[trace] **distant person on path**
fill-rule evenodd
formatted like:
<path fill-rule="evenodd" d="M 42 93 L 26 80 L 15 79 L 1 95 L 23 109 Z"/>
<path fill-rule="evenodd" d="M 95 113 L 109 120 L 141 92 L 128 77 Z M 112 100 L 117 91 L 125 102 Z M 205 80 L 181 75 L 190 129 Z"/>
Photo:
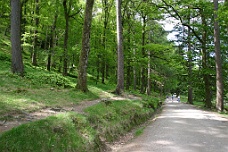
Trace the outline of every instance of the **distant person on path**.
<path fill-rule="evenodd" d="M 179 95 L 177 101 L 180 102 L 180 97 Z"/>

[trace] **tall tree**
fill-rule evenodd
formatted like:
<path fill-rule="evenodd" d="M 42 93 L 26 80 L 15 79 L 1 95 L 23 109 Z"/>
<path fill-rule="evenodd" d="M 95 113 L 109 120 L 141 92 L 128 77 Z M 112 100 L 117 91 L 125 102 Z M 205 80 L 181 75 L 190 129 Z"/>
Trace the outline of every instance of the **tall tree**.
<path fill-rule="evenodd" d="M 220 48 L 220 33 L 218 19 L 218 14 L 217 16 L 218 8 L 218 0 L 213 0 L 214 4 L 214 38 L 215 50 L 215 54 L 216 72 L 216 107 L 218 111 L 223 111 L 224 106 L 223 101 L 223 86 L 222 69 L 221 55 Z"/>
<path fill-rule="evenodd" d="M 187 103 L 192 104 L 193 104 L 193 95 L 192 80 L 192 53 L 191 48 L 192 50 L 191 44 L 192 46 L 191 41 L 191 31 L 189 27 L 186 29 L 188 30 L 187 33 L 187 47 L 188 45 L 187 49 L 188 49 L 187 55 L 188 59 L 187 63 L 188 67 L 188 98 Z M 188 15 L 188 24 L 190 25 L 191 20 L 190 16 L 191 18 L 191 14 L 189 10 Z"/>
<path fill-rule="evenodd" d="M 50 71 L 51 69 L 51 60 L 54 47 L 55 34 L 56 26 L 58 15 L 57 11 L 56 11 L 54 16 L 54 20 L 53 23 L 51 27 L 50 40 L 50 44 L 48 53 L 47 64 L 47 70 Z"/>
<path fill-rule="evenodd" d="M 212 92 L 210 74 L 208 71 L 210 70 L 209 62 L 209 58 L 210 56 L 208 50 L 210 50 L 206 47 L 208 47 L 209 35 L 210 33 L 208 23 L 210 21 L 208 18 L 210 9 L 211 2 L 207 1 L 199 1 L 194 3 L 189 1 L 179 1 L 181 2 L 177 3 L 174 1 L 170 1 L 162 0 L 162 2 L 166 5 L 165 9 L 170 15 L 171 16 L 179 20 L 183 26 L 188 28 L 189 30 L 190 28 L 191 33 L 197 40 L 201 45 L 202 63 L 202 69 L 203 73 L 202 75 L 204 83 L 204 90 L 205 97 L 204 95 L 205 101 L 205 107 L 210 108 L 211 108 L 212 104 L 211 102 L 212 98 Z M 185 21 L 189 21 L 185 18 L 189 15 L 185 15 L 189 9 L 190 9 L 194 10 L 195 14 L 193 17 L 197 18 L 202 20 L 197 24 L 190 24 Z M 181 9 L 176 9 L 177 4 L 182 5 Z"/>
<path fill-rule="evenodd" d="M 123 37 L 122 22 L 121 5 L 121 0 L 116 0 L 116 14 L 117 36 L 117 56 L 118 60 L 117 71 L 117 84 L 116 91 L 115 89 L 116 94 L 121 94 L 124 90 L 124 62 L 123 45 Z"/>
<path fill-rule="evenodd" d="M 67 66 L 68 60 L 68 41 L 69 25 L 70 13 L 72 9 L 71 6 L 72 8 L 72 0 L 69 1 L 69 5 L 67 7 L 67 0 L 63 0 L 64 15 L 65 17 L 65 27 L 64 42 L 63 60 L 63 76 L 66 76 L 67 74 L 67 68 L 68 64 Z"/>
<path fill-rule="evenodd" d="M 36 66 L 38 65 L 37 60 L 37 52 L 38 38 L 38 34 L 39 18 L 39 13 L 40 9 L 39 4 L 40 6 L 39 1 L 40 0 L 35 0 L 35 29 L 34 34 L 34 38 L 33 42 L 34 40 L 33 47 L 32 59 L 32 63 L 35 67 Z"/>
<path fill-rule="evenodd" d="M 88 59 L 90 48 L 90 34 L 92 18 L 92 13 L 94 2 L 94 0 L 87 0 L 86 3 L 85 13 L 84 18 L 83 32 L 82 39 L 82 48 L 79 61 L 78 72 L 78 81 L 76 87 L 79 91 L 80 90 L 84 92 L 86 92 L 88 91 L 87 82 L 87 69 Z"/>
<path fill-rule="evenodd" d="M 110 15 L 110 11 L 112 7 L 114 1 L 112 0 L 102 0 L 102 12 L 104 12 L 103 23 L 104 28 L 103 26 L 102 42 L 103 50 L 101 54 L 99 54 L 99 56 L 101 55 L 102 62 L 101 65 L 102 81 L 103 85 L 105 82 L 105 71 L 107 68 L 107 41 L 106 43 L 107 39 L 107 31 Z"/>
<path fill-rule="evenodd" d="M 208 72 L 207 72 L 209 68 L 208 63 L 209 57 L 207 49 L 208 34 L 206 17 L 204 13 L 205 10 L 203 9 L 201 9 L 199 10 L 200 14 L 203 28 L 202 31 L 202 37 L 201 41 L 202 49 L 202 66 L 204 70 L 203 75 L 205 94 L 205 107 L 210 108 L 211 108 L 212 104 L 211 102 L 212 98 L 210 82 L 210 76 Z"/>
<path fill-rule="evenodd" d="M 18 74 L 22 76 L 24 75 L 24 68 L 22 56 L 21 41 L 21 11 L 20 0 L 11 0 L 11 37 L 12 55 L 12 65 L 11 63 L 12 72 Z"/>
<path fill-rule="evenodd" d="M 142 28 L 143 26 L 142 31 L 142 47 L 141 51 L 142 53 L 142 57 L 145 58 L 146 56 L 146 51 L 144 46 L 146 45 L 146 15 L 143 15 L 142 18 L 142 25 L 143 23 Z M 145 93 L 146 83 L 146 76 L 145 71 L 146 73 L 146 69 L 143 64 L 141 71 L 142 71 L 141 74 L 141 91 L 139 92 L 144 93 Z"/>

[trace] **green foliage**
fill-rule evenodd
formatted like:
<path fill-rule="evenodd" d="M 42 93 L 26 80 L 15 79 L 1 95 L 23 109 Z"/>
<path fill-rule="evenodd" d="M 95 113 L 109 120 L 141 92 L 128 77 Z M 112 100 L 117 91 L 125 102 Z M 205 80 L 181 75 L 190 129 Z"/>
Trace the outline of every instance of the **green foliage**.
<path fill-rule="evenodd" d="M 143 107 L 150 108 L 154 109 L 154 110 L 161 106 L 160 99 L 155 97 L 148 97 L 144 99 L 143 102 Z"/>
<path fill-rule="evenodd" d="M 70 80 L 64 77 L 59 74 L 52 74 L 44 73 L 42 74 L 38 74 L 40 75 L 34 74 L 32 74 L 26 75 L 26 78 L 31 81 L 37 83 L 37 82 L 41 84 L 39 85 L 45 84 L 49 84 L 55 86 L 62 86 L 66 88 L 67 87 L 72 87 L 70 88 L 74 87 L 75 84 L 70 81 L 68 81 Z M 38 80 L 40 81 L 37 81 Z"/>
<path fill-rule="evenodd" d="M 90 126 L 87 120 L 84 116 L 73 113 L 68 113 L 50 117 L 46 119 L 22 125 L 0 135 L 0 151 L 5 152 L 13 151 L 22 152 L 28 151 L 39 152 L 44 152 L 48 151 L 55 152 L 60 152 L 64 151 L 71 152 L 79 151 L 83 152 L 92 151 L 98 151 L 99 147 L 95 143 L 99 142 L 97 137 L 94 130 Z"/>
<path fill-rule="evenodd" d="M 86 115 L 82 115 L 75 113 L 70 112 L 70 113 L 59 114 L 55 116 L 51 116 L 45 119 L 21 125 L 12 129 L 0 135 L 0 151 L 4 152 L 11 151 L 15 151 L 19 152 L 28 151 L 40 152 L 51 151 L 55 152 L 66 151 L 70 152 L 77 151 L 100 151 L 104 148 L 103 141 L 113 141 L 119 137 L 132 129 L 136 126 L 143 123 L 150 117 L 153 112 L 152 108 L 145 108 L 140 101 L 128 101 L 104 101 L 96 105 L 89 107 L 85 110 Z M 139 135 L 143 132 L 143 128 L 139 128 L 135 133 L 135 135 Z"/>
<path fill-rule="evenodd" d="M 10 62 L 11 60 L 10 56 L 9 55 L 5 53 L 0 51 L 0 58 L 1 62 L 6 61 Z"/>
<path fill-rule="evenodd" d="M 89 108 L 85 109 L 85 112 L 88 113 L 88 119 L 93 126 L 93 127 L 98 129 L 99 135 L 107 141 L 113 141 L 119 137 L 119 136 L 124 134 L 132 129 L 133 127 L 138 125 L 146 121 L 151 115 L 153 111 L 152 109 L 143 107 L 142 103 L 139 101 L 105 101 Z"/>
<path fill-rule="evenodd" d="M 136 137 L 141 135 L 144 131 L 145 127 L 141 127 L 135 131 L 135 135 Z"/>

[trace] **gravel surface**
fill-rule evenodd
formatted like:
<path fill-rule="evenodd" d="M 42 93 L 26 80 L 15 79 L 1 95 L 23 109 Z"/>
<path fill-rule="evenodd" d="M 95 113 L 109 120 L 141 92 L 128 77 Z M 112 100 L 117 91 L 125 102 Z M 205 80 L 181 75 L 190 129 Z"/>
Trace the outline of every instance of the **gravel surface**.
<path fill-rule="evenodd" d="M 180 103 L 176 101 L 167 100 L 164 106 L 163 111 L 157 118 L 154 122 L 147 126 L 143 134 L 138 137 L 134 139 L 129 143 L 120 147 L 120 148 L 112 151 L 125 152 L 228 152 L 228 119 L 222 117 L 215 113 L 200 110 L 191 105 Z"/>

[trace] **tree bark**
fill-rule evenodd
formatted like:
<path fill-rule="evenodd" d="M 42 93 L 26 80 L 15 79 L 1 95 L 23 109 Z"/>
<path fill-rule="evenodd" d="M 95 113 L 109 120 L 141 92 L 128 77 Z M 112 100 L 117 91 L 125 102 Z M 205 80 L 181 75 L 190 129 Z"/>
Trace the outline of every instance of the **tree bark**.
<path fill-rule="evenodd" d="M 215 54 L 216 72 L 216 106 L 217 110 L 221 112 L 224 108 L 223 97 L 223 93 L 224 91 L 223 86 L 222 69 L 221 53 L 220 50 L 220 33 L 218 19 L 218 14 L 217 16 L 218 8 L 218 0 L 213 0 L 214 4 L 214 38 L 215 50 Z"/>
<path fill-rule="evenodd" d="M 207 61 L 208 63 L 207 54 L 207 50 L 206 46 L 207 38 L 207 33 L 206 29 L 203 29 L 202 40 L 202 66 L 204 71 L 203 74 L 204 85 L 205 87 L 204 86 L 205 92 L 205 107 L 210 108 L 211 108 L 212 105 L 211 100 L 212 96 L 211 95 L 210 78 L 209 74 L 207 72 L 208 68 L 207 63 L 208 65 Z M 203 12 L 201 12 L 202 24 L 205 28 L 207 26 L 205 18 L 203 14 Z"/>
<path fill-rule="evenodd" d="M 80 90 L 84 92 L 86 92 L 88 91 L 87 82 L 87 71 L 88 59 L 90 48 L 90 34 L 92 18 L 92 13 L 94 2 L 94 0 L 87 0 L 86 3 L 86 5 L 83 29 L 82 42 L 82 48 L 79 61 L 78 74 L 78 79 L 76 87 L 76 89 Z"/>
<path fill-rule="evenodd" d="M 142 36 L 142 57 L 145 58 L 146 56 L 145 50 L 144 45 L 145 47 L 145 43 L 146 39 L 145 41 L 146 35 L 146 16 L 141 17 L 143 18 L 143 22 L 142 25 L 143 23 Z M 143 64 L 141 71 L 142 71 L 141 74 L 141 91 L 139 92 L 144 93 L 145 93 L 146 83 L 146 77 L 145 75 L 146 69 Z"/>
<path fill-rule="evenodd" d="M 20 0 L 11 0 L 11 38 L 12 56 L 11 69 L 13 73 L 17 74 L 21 76 L 25 75 L 24 74 L 24 68 L 22 56 L 21 41 L 21 11 Z"/>
<path fill-rule="evenodd" d="M 191 45 L 191 30 L 188 26 L 188 36 L 187 40 L 188 50 L 187 54 L 188 60 L 188 98 L 187 103 L 192 104 L 193 104 L 193 95 L 192 80 L 192 53 L 191 48 L 192 50 Z M 190 19 L 191 15 L 189 12 L 188 17 L 188 24 L 190 24 Z"/>
<path fill-rule="evenodd" d="M 148 71 L 147 78 L 147 95 L 150 95 L 151 93 L 151 76 L 150 78 L 151 72 L 151 62 L 150 64 L 151 58 L 151 53 L 148 49 L 148 62 L 147 73 Z"/>
<path fill-rule="evenodd" d="M 117 55 L 118 59 L 117 72 L 117 84 L 116 91 L 115 89 L 116 94 L 121 94 L 124 90 L 124 60 L 123 45 L 123 41 L 122 26 L 122 22 L 121 5 L 121 0 L 116 0 L 116 12 L 117 28 Z"/>
<path fill-rule="evenodd" d="M 128 24 L 128 30 L 127 28 L 128 34 L 127 40 L 128 44 L 127 49 L 128 50 L 126 62 L 127 62 L 127 69 L 126 84 L 126 90 L 129 90 L 131 85 L 131 77 L 132 79 L 131 72 L 131 55 L 132 57 L 131 50 L 131 26 L 132 25 Z M 127 19 L 130 20 L 131 16 L 130 12 L 127 12 Z"/>
<path fill-rule="evenodd" d="M 106 69 L 105 71 L 106 67 L 106 31 L 108 23 L 108 5 L 107 7 L 108 0 L 102 0 L 102 9 L 104 10 L 102 10 L 104 13 L 104 20 L 103 24 L 104 28 L 103 27 L 102 42 L 103 50 L 101 54 L 102 59 L 101 62 L 101 73 L 102 77 L 101 81 L 104 85 L 105 83 L 105 73 Z"/>
<path fill-rule="evenodd" d="M 51 69 L 51 62 L 52 54 L 54 50 L 53 51 L 54 47 L 55 42 L 54 44 L 55 40 L 54 42 L 55 38 L 55 32 L 57 20 L 58 14 L 56 11 L 54 18 L 53 24 L 51 28 L 50 43 L 50 47 L 48 53 L 47 68 L 48 71 L 52 70 Z"/>
<path fill-rule="evenodd" d="M 38 65 L 37 60 L 37 52 L 38 38 L 38 34 L 39 20 L 39 16 L 38 18 L 40 8 L 39 7 L 39 0 L 35 0 L 35 16 L 36 14 L 35 21 L 35 26 L 36 28 L 34 32 L 34 41 L 33 48 L 32 61 L 32 65 L 36 66 Z"/>
<path fill-rule="evenodd" d="M 137 89 L 136 85 L 137 87 L 137 76 L 136 71 L 136 67 L 134 64 L 133 69 L 133 87 L 135 91 Z M 133 53 L 135 59 L 136 56 L 136 52 L 135 48 L 133 48 Z"/>
<path fill-rule="evenodd" d="M 64 12 L 65 22 L 65 27 L 64 42 L 63 60 L 63 71 L 62 75 L 65 76 L 67 76 L 68 62 L 68 42 L 69 24 L 70 14 L 72 2 L 72 0 L 70 0 L 68 8 L 67 5 L 67 0 L 64 0 L 63 3 Z"/>

